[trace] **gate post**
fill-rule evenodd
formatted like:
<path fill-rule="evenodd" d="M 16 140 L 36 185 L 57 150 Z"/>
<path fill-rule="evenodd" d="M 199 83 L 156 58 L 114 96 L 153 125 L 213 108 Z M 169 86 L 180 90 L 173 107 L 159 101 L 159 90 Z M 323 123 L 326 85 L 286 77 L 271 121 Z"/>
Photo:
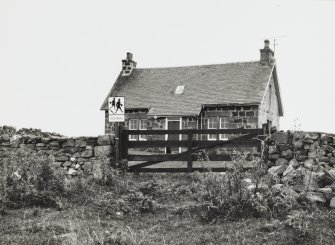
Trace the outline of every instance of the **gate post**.
<path fill-rule="evenodd" d="M 192 157 L 192 144 L 193 136 L 193 132 L 192 129 L 189 133 L 188 131 L 188 146 L 187 157 L 188 155 L 187 160 L 187 164 L 188 172 L 192 172 L 193 168 Z"/>

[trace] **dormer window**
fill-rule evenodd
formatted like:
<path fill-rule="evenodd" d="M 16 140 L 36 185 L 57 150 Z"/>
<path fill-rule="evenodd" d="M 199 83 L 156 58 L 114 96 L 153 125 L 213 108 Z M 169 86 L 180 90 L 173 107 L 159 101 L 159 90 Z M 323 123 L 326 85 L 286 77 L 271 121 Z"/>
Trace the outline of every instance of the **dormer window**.
<path fill-rule="evenodd" d="M 183 93 L 185 86 L 184 85 L 180 85 L 179 87 L 178 85 L 174 93 L 177 95 L 179 95 Z"/>

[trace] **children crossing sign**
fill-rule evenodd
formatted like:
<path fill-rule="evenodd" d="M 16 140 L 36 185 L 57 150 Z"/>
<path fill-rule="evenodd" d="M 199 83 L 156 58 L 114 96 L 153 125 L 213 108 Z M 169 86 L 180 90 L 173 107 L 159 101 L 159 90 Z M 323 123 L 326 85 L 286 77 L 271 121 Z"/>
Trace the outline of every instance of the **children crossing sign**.
<path fill-rule="evenodd" d="M 123 122 L 125 121 L 124 110 L 125 112 L 124 97 L 109 97 L 108 102 L 109 121 L 110 122 Z"/>

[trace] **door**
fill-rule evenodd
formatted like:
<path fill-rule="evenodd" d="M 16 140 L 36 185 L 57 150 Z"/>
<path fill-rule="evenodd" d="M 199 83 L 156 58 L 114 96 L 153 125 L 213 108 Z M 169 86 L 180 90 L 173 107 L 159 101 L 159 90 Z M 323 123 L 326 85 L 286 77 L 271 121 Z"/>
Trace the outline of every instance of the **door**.
<path fill-rule="evenodd" d="M 179 130 L 180 128 L 180 121 L 168 121 L 168 130 Z M 166 152 L 167 154 L 174 153 L 178 153 L 179 151 L 179 147 L 167 147 Z M 180 136 L 178 135 L 180 134 L 169 134 L 168 136 L 168 140 L 173 140 L 178 141 Z"/>

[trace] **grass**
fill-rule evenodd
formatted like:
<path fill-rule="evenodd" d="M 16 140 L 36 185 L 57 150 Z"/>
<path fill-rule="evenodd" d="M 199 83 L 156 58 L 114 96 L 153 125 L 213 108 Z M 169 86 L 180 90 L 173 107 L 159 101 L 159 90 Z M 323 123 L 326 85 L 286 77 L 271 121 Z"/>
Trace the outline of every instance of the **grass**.
<path fill-rule="evenodd" d="M 199 218 L 199 214 L 190 208 L 195 201 L 187 191 L 192 187 L 193 183 L 198 176 L 192 176 L 185 174 L 125 174 L 129 184 L 127 188 L 131 190 L 138 188 L 143 193 L 150 192 L 160 206 L 156 211 L 148 212 L 122 212 L 112 209 L 108 212 L 96 204 L 105 196 L 113 192 L 114 199 L 122 199 L 122 194 L 114 196 L 116 186 L 104 186 L 94 183 L 88 183 L 90 189 L 80 194 L 75 194 L 70 198 L 62 199 L 63 209 L 31 207 L 7 210 L 7 214 L 0 216 L 0 244 L 152 244 L 332 244 L 335 239 L 335 211 L 322 209 L 307 211 L 302 209 L 291 212 L 288 216 L 279 219 L 269 218 L 254 218 L 224 219 L 207 222 Z M 133 208 L 138 204 L 134 203 L 129 209 Z"/>

